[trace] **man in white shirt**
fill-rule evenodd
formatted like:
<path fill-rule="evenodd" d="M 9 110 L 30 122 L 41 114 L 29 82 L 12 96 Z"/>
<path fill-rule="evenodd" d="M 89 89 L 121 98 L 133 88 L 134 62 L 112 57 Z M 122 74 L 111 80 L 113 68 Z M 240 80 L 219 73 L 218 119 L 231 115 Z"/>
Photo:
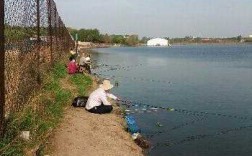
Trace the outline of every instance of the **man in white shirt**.
<path fill-rule="evenodd" d="M 92 92 L 90 95 L 85 108 L 86 108 L 86 110 L 92 113 L 101 114 L 110 113 L 113 109 L 112 105 L 111 104 L 107 99 L 107 97 L 109 97 L 115 100 L 119 100 L 118 99 L 115 95 L 108 93 L 111 88 L 112 90 L 113 86 L 109 80 L 104 80 L 102 84 L 99 87 L 99 88 Z"/>
<path fill-rule="evenodd" d="M 91 65 L 91 60 L 89 56 L 85 57 L 85 53 L 82 53 L 82 57 L 80 59 L 79 63 L 82 68 L 85 68 L 82 70 L 86 70 L 89 74 L 91 74 L 90 63 Z"/>

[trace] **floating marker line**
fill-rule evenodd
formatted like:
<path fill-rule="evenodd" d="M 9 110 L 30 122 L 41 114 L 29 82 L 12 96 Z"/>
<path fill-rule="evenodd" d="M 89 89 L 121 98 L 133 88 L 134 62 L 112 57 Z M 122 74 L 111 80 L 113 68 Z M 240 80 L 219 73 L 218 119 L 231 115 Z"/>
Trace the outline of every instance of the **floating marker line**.
<path fill-rule="evenodd" d="M 207 138 L 211 138 L 214 137 L 228 134 L 232 132 L 236 132 L 252 128 L 252 125 L 245 125 L 247 126 L 243 126 L 236 128 L 228 129 L 219 131 L 213 134 L 202 134 L 190 136 L 185 137 L 185 138 L 178 141 L 172 142 L 173 141 L 168 141 L 164 143 L 158 143 L 151 149 L 155 148 L 160 147 L 170 147 L 176 145 L 178 145 L 193 141 L 200 140 Z"/>
<path fill-rule="evenodd" d="M 96 72 L 102 73 L 103 72 L 114 71 L 123 70 L 128 71 L 130 69 L 138 67 L 144 65 L 142 64 L 136 64 L 138 65 L 126 66 L 115 66 L 117 67 L 113 66 L 115 67 L 111 66 L 105 66 L 110 68 L 109 69 L 101 70 L 97 69 L 99 70 Z"/>
<path fill-rule="evenodd" d="M 149 138 L 154 138 L 152 137 L 156 136 L 166 133 L 171 132 L 171 131 L 179 129 L 189 125 L 192 125 L 196 123 L 204 120 L 208 118 L 204 117 L 202 118 L 198 118 L 198 119 L 187 122 L 174 126 L 171 128 L 170 128 L 167 130 L 154 132 L 146 134 L 146 137 Z"/>
<path fill-rule="evenodd" d="M 145 78 L 134 77 L 126 76 L 117 76 L 113 75 L 99 74 L 95 73 L 93 74 L 98 75 L 104 77 L 104 76 L 110 79 L 116 80 L 116 77 L 120 78 L 124 78 L 134 80 L 145 81 L 149 82 L 164 83 L 171 84 L 171 82 L 170 81 L 162 80 L 157 80 Z"/>
<path fill-rule="evenodd" d="M 188 114 L 196 116 L 202 116 L 209 115 L 222 117 L 238 119 L 243 120 L 252 120 L 252 118 L 250 117 L 241 116 L 233 115 L 229 115 L 218 113 L 207 112 L 199 111 L 194 111 L 182 109 L 179 109 L 170 107 L 166 107 L 154 106 L 146 104 L 140 102 L 125 100 L 119 100 L 123 103 L 127 105 L 127 104 L 132 106 L 136 106 L 135 107 L 139 105 L 149 107 L 157 108 L 169 111 L 173 111 L 185 114 Z"/>

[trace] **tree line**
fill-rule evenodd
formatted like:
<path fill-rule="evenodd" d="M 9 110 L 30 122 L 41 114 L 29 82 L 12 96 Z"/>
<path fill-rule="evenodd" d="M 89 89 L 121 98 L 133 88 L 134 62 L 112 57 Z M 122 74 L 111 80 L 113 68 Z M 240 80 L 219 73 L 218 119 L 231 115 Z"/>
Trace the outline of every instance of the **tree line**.
<path fill-rule="evenodd" d="M 121 35 L 111 34 L 113 35 L 105 34 L 101 34 L 99 30 L 97 29 L 78 29 L 80 30 L 69 28 L 69 31 L 73 38 L 76 38 L 76 34 L 78 34 L 78 41 L 85 42 L 101 43 L 110 44 L 126 45 L 131 46 L 137 46 L 137 45 L 146 43 L 149 38 L 144 37 L 141 39 L 139 39 L 139 36 L 134 34 L 132 35 Z"/>
<path fill-rule="evenodd" d="M 69 31 L 74 38 L 77 33 L 78 35 L 78 40 L 84 42 L 102 43 L 109 44 L 115 44 L 131 46 L 135 46 L 148 43 L 146 42 L 152 38 L 149 37 L 143 37 L 140 39 L 138 35 L 119 35 L 111 34 L 113 35 L 105 34 L 101 34 L 99 30 L 97 29 L 80 29 L 78 30 L 69 28 Z M 169 40 L 169 43 L 174 44 L 181 44 L 186 43 L 184 44 L 191 43 L 221 43 L 248 42 L 252 42 L 251 38 L 242 37 L 240 34 L 239 36 L 227 38 L 207 38 L 197 37 L 187 36 L 179 38 L 176 38 L 162 37 Z"/>
<path fill-rule="evenodd" d="M 103 34 L 97 29 L 81 29 L 77 30 L 77 29 L 68 28 L 69 31 L 72 37 L 75 39 L 76 34 L 78 34 L 78 40 L 82 42 L 86 42 L 101 43 L 117 45 L 136 46 L 148 43 L 146 42 L 152 38 L 149 37 L 143 37 L 140 39 L 138 35 L 132 34 L 134 35 L 121 35 L 113 34 L 111 35 L 107 34 Z M 241 42 L 239 43 L 245 42 L 252 43 L 252 38 L 246 37 L 242 37 L 240 34 L 239 36 L 227 38 L 207 38 L 197 37 L 187 36 L 179 38 L 176 38 L 162 37 L 168 40 L 170 44 L 178 44 L 199 43 L 228 43 Z M 31 37 L 36 37 L 37 33 L 37 28 L 35 27 L 25 27 L 13 26 L 5 25 L 5 36 L 8 43 L 8 41 L 17 42 L 22 41 L 26 41 L 30 40 Z M 41 27 L 40 30 L 40 35 L 45 37 L 48 36 L 48 28 L 46 27 Z M 52 28 L 52 32 L 55 32 L 54 28 Z"/>

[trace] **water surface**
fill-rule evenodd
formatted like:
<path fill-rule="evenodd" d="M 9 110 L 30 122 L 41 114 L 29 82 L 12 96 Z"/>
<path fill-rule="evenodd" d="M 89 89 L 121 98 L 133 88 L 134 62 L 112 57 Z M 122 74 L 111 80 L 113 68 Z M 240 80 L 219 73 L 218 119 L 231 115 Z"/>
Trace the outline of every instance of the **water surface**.
<path fill-rule="evenodd" d="M 104 77 L 119 82 L 119 87 L 115 87 L 112 92 L 117 95 L 129 100 L 136 101 L 149 105 L 174 108 L 181 111 L 175 111 L 171 112 L 163 110 L 148 112 L 141 111 L 145 106 L 130 108 L 134 114 L 141 129 L 143 134 L 152 142 L 153 148 L 149 150 L 148 155 L 153 156 L 163 156 L 167 155 L 174 156 L 221 156 L 225 155 L 232 156 L 246 156 L 251 155 L 252 151 L 252 62 L 252 45 L 215 45 L 193 46 L 175 46 L 164 48 L 160 47 L 154 48 L 143 47 L 131 48 L 118 48 L 96 49 L 93 57 L 98 64 L 104 64 L 109 65 L 92 71 L 105 75 Z"/>

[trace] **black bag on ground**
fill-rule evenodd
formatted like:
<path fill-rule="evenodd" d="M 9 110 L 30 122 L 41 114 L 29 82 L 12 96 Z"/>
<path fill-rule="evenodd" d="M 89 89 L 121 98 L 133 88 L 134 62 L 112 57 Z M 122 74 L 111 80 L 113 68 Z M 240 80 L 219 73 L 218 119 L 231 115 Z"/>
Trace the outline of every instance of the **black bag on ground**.
<path fill-rule="evenodd" d="M 87 99 L 88 101 L 88 96 L 81 96 L 74 98 L 74 99 L 72 103 L 72 106 L 75 107 L 85 107 L 86 105 Z"/>

